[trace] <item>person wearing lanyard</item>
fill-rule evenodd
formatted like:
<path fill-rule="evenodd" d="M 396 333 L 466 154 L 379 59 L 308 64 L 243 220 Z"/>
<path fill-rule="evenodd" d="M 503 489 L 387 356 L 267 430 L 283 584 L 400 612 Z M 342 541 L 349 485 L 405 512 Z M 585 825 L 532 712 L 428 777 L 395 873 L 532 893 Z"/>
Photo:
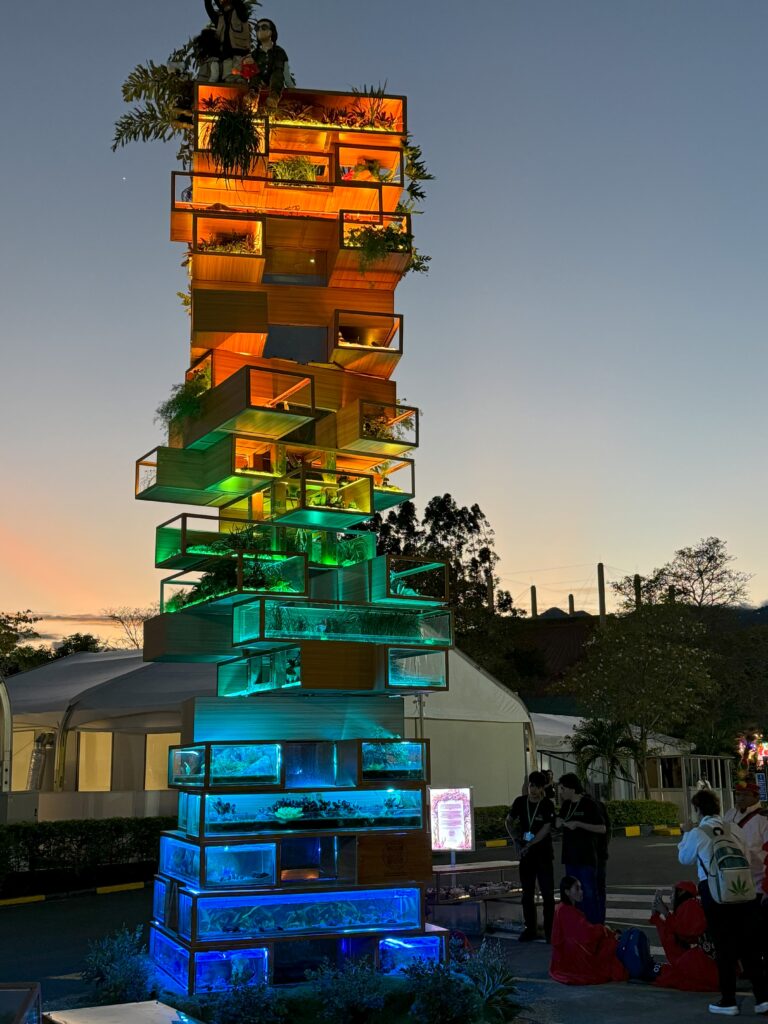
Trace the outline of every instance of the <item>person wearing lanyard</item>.
<path fill-rule="evenodd" d="M 601 923 L 600 901 L 597 886 L 597 869 L 598 861 L 597 838 L 606 834 L 607 830 L 603 817 L 595 801 L 585 794 L 579 777 L 574 773 L 567 773 L 559 779 L 561 806 L 555 827 L 562 828 L 562 861 L 567 875 L 579 879 L 583 892 L 583 913 L 591 923 Z"/>
<path fill-rule="evenodd" d="M 543 903 L 543 920 L 545 941 L 550 943 L 554 913 L 554 888 L 553 851 L 551 830 L 555 815 L 554 803 L 545 795 L 547 780 L 544 772 L 534 771 L 528 776 L 528 794 L 516 798 L 506 818 L 507 830 L 518 846 L 520 859 L 520 879 L 523 893 L 522 902 L 525 928 L 519 937 L 519 941 L 534 941 L 537 936 L 537 921 L 535 895 L 537 882 Z"/>

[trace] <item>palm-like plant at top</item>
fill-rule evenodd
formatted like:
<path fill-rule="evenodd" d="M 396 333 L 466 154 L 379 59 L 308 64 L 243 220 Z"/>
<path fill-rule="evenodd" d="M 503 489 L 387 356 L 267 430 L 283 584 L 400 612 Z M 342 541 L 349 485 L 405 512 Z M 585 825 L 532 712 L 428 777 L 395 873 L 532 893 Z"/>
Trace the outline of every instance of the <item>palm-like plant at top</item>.
<path fill-rule="evenodd" d="M 640 755 L 640 746 L 625 723 L 597 718 L 583 720 L 581 725 L 575 729 L 571 742 L 571 747 L 575 756 L 579 775 L 585 777 L 589 769 L 595 766 L 605 774 L 609 794 L 615 778 L 626 777 L 629 763 Z"/>

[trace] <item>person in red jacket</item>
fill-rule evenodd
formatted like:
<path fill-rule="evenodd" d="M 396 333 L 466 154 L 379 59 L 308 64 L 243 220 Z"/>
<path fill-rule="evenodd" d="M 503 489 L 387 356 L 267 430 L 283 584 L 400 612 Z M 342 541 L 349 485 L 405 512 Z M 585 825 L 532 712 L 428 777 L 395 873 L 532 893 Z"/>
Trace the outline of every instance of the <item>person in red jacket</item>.
<path fill-rule="evenodd" d="M 574 985 L 590 985 L 627 980 L 628 974 L 617 956 L 617 934 L 603 925 L 590 923 L 578 907 L 584 897 L 580 881 L 573 876 L 565 876 L 560 883 L 560 902 L 555 913 L 551 942 L 552 954 L 549 973 L 552 978 L 560 983 Z"/>
<path fill-rule="evenodd" d="M 660 893 L 655 896 L 650 921 L 656 928 L 669 963 L 662 966 L 654 985 L 686 991 L 718 991 L 719 985 L 713 945 L 706 935 L 706 918 L 700 901 L 695 883 L 681 880 L 674 887 L 672 909 L 665 903 Z"/>

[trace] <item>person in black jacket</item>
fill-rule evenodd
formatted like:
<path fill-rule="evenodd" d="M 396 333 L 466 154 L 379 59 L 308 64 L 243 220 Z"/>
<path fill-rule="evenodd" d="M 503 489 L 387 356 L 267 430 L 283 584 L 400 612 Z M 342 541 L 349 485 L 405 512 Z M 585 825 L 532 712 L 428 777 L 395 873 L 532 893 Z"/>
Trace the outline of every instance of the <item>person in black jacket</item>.
<path fill-rule="evenodd" d="M 272 113 L 276 110 L 284 88 L 293 84 L 288 67 L 288 56 L 285 50 L 277 44 L 278 32 L 274 22 L 268 19 L 259 19 L 255 26 L 257 43 L 251 53 L 258 70 L 255 77 L 251 77 L 252 87 L 256 89 L 264 87 L 268 88 L 267 111 Z"/>
<path fill-rule="evenodd" d="M 543 920 L 545 940 L 550 942 L 554 915 L 554 893 L 553 848 L 551 830 L 555 817 L 554 803 L 545 795 L 546 777 L 543 772 L 535 771 L 528 776 L 527 793 L 517 798 L 510 808 L 506 822 L 507 830 L 515 841 L 519 850 L 520 862 L 519 868 L 522 891 L 522 901 L 525 929 L 518 939 L 523 942 L 535 940 L 537 935 L 537 917 L 535 901 L 535 893 L 537 881 L 543 904 Z"/>
<path fill-rule="evenodd" d="M 248 5 L 241 0 L 204 0 L 206 12 L 214 26 L 215 41 L 214 46 L 215 52 L 208 53 L 208 81 L 213 82 L 220 80 L 233 81 L 243 62 L 250 52 L 252 40 Z M 210 29 L 200 35 L 212 39 Z"/>

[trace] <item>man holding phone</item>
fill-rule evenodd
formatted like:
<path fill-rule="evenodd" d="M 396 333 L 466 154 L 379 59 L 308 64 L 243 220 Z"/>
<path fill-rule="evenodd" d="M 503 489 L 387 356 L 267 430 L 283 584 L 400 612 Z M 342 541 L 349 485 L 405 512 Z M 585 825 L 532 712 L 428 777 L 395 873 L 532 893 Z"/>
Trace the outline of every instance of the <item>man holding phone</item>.
<path fill-rule="evenodd" d="M 553 849 L 551 831 L 555 816 L 555 806 L 545 793 L 547 781 L 544 772 L 534 771 L 528 776 L 528 790 L 526 795 L 518 797 L 512 805 L 506 819 L 507 831 L 516 842 L 520 859 L 520 877 L 523 893 L 522 902 L 525 928 L 518 941 L 534 941 L 537 936 L 537 921 L 535 895 L 537 882 L 543 902 L 545 942 L 550 942 L 554 912 L 554 890 Z"/>

